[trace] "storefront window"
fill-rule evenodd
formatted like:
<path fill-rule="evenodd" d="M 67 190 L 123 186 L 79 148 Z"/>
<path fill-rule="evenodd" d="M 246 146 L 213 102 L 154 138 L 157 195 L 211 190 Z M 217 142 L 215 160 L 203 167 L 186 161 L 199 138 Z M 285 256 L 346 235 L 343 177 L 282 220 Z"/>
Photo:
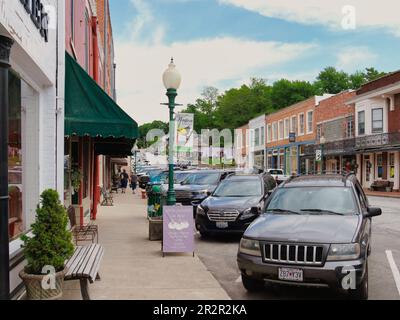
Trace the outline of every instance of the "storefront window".
<path fill-rule="evenodd" d="M 71 166 L 70 145 L 70 139 L 66 139 L 65 141 L 64 152 L 64 205 L 68 207 L 73 204 L 72 203 L 71 181 Z"/>
<path fill-rule="evenodd" d="M 11 240 L 13 240 L 24 232 L 25 226 L 23 211 L 23 168 L 22 145 L 21 98 L 21 80 L 10 71 L 9 80 L 9 123 L 8 134 L 9 138 L 8 151 L 8 180 L 9 202 L 9 236 Z"/>

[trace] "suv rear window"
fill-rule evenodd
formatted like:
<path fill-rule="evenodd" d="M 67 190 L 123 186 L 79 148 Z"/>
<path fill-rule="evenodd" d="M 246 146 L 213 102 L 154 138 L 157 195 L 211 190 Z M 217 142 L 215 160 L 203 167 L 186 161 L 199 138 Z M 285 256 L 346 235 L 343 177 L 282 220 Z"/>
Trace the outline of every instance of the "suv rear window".
<path fill-rule="evenodd" d="M 322 215 L 327 214 L 350 215 L 357 214 L 358 211 L 352 189 L 347 187 L 295 187 L 291 188 L 284 188 L 277 190 L 273 197 L 269 203 L 267 209 L 267 213 L 288 213 L 305 215 L 314 214 L 318 214 Z"/>

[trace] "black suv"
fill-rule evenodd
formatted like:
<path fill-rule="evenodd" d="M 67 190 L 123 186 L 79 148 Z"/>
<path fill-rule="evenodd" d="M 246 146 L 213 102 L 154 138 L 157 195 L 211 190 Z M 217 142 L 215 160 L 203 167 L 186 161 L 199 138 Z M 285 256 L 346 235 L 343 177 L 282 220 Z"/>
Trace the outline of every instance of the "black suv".
<path fill-rule="evenodd" d="M 371 252 L 371 232 L 372 218 L 382 214 L 381 208 L 371 208 L 360 184 L 354 175 L 326 175 L 324 176 L 311 176 L 293 177 L 276 189 L 267 202 L 263 214 L 246 231 L 240 245 L 238 256 L 238 265 L 241 272 L 244 287 L 249 291 L 258 290 L 264 287 L 265 282 L 299 286 L 322 287 L 344 290 L 356 299 L 368 299 L 368 258 Z"/>
<path fill-rule="evenodd" d="M 265 201 L 272 192 L 277 186 L 275 179 L 269 174 L 257 175 L 245 175 L 240 174 L 236 175 L 231 175 L 221 182 L 212 195 L 205 200 L 197 207 L 196 222 L 196 228 L 204 238 L 211 233 L 236 233 L 243 234 L 247 228 L 260 214 L 264 206 Z"/>
<path fill-rule="evenodd" d="M 177 203 L 181 203 L 183 205 L 193 206 L 197 207 L 204 199 L 211 195 L 220 182 L 233 172 L 218 170 L 201 170 L 203 171 L 198 171 L 191 174 L 179 185 L 175 187 L 175 190 Z"/>

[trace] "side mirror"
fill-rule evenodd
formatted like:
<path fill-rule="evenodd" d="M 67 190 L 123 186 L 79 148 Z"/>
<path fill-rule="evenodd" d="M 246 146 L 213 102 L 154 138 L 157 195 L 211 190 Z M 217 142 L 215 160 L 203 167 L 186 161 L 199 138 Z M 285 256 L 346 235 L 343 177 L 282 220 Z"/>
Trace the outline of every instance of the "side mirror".
<path fill-rule="evenodd" d="M 255 215 L 257 215 L 261 212 L 260 211 L 258 207 L 252 207 L 251 209 L 251 213 Z"/>
<path fill-rule="evenodd" d="M 381 208 L 371 207 L 369 207 L 367 212 L 366 217 L 369 218 L 377 217 L 382 215 L 382 212 Z"/>

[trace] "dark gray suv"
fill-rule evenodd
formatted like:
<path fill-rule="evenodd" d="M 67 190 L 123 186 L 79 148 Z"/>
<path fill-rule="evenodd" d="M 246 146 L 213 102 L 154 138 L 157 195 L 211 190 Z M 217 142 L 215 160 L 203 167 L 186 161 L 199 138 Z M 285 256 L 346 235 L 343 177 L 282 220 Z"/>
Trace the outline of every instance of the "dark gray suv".
<path fill-rule="evenodd" d="M 246 231 L 240 245 L 238 256 L 238 265 L 241 270 L 243 285 L 249 292 L 264 288 L 265 282 L 298 286 L 323 287 L 348 291 L 350 295 L 357 299 L 368 299 L 368 258 L 371 252 L 371 219 L 382 214 L 381 209 L 370 207 L 362 188 L 354 175 L 325 175 L 321 176 L 309 176 L 293 177 L 278 188 L 267 201 L 263 215 L 254 222 Z"/>

